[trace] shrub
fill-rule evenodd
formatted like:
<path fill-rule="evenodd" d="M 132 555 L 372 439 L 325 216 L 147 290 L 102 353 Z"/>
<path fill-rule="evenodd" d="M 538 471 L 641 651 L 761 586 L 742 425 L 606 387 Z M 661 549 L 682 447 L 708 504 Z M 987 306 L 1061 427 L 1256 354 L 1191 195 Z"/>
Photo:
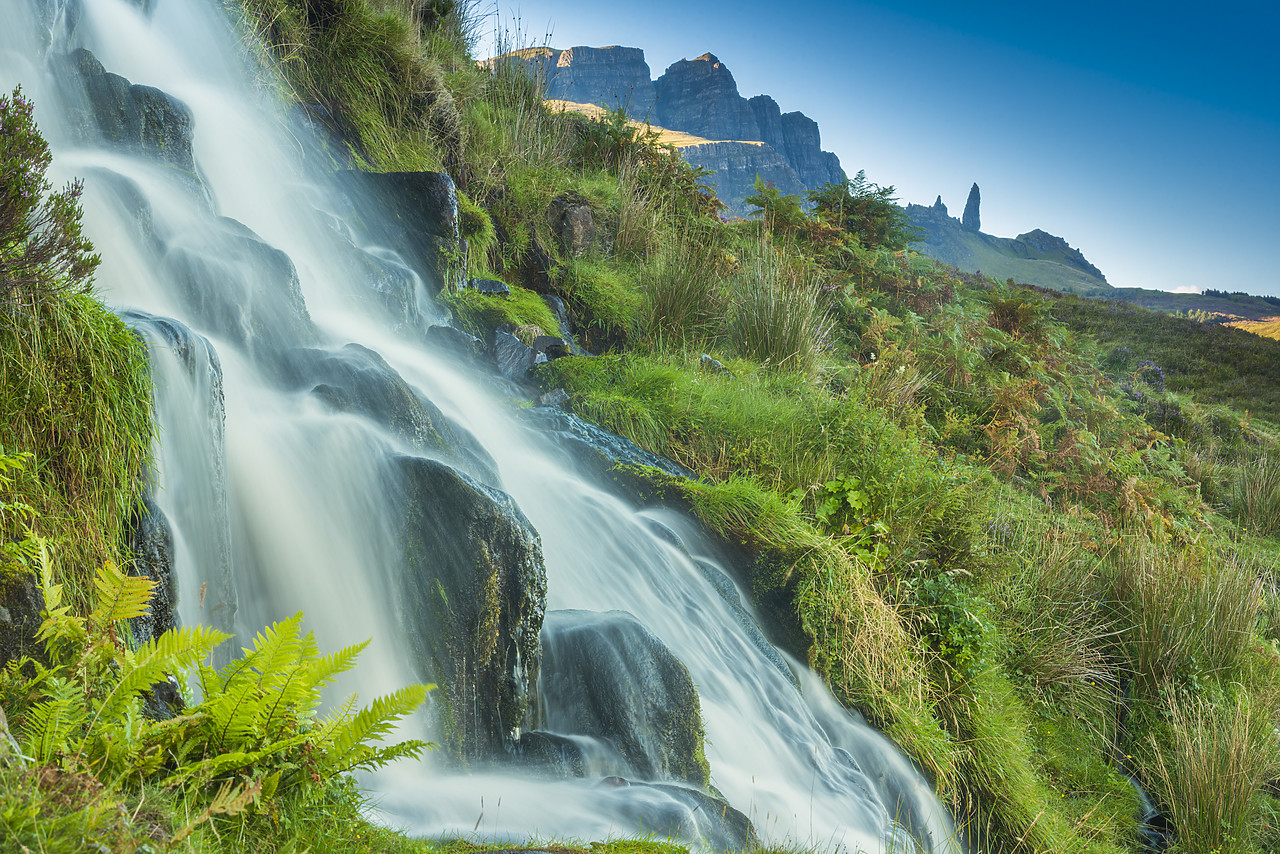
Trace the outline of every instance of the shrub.
<path fill-rule="evenodd" d="M 35 125 L 32 102 L 23 95 L 19 86 L 9 95 L 0 95 L 0 305 L 12 306 L 19 304 L 30 307 L 59 290 L 86 290 L 99 259 L 82 233 L 79 199 L 84 186 L 78 179 L 55 193 L 45 175 L 52 159 L 48 146 Z"/>

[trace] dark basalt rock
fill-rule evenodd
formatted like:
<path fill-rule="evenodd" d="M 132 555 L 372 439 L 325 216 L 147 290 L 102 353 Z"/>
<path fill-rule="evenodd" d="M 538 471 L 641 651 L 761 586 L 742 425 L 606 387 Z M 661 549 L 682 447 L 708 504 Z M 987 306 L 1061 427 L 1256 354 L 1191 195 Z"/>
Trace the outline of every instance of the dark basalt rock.
<path fill-rule="evenodd" d="M 537 361 L 538 354 L 530 347 L 508 332 L 496 331 L 494 335 L 493 353 L 498 372 L 503 378 L 511 380 L 520 380 L 526 377 Z"/>
<path fill-rule="evenodd" d="M 600 614 L 582 611 L 559 611 L 548 614 L 543 630 L 540 696 L 548 698 L 539 715 L 540 729 L 604 739 L 614 746 L 641 779 L 660 781 L 683 781 L 702 788 L 708 785 L 709 772 L 704 753 L 704 735 L 697 692 L 686 668 L 655 635 L 628 613 L 616 611 Z"/>
<path fill-rule="evenodd" d="M 483 482 L 496 485 L 500 481 L 495 463 L 474 436 L 454 423 L 434 404 L 418 393 L 377 353 L 357 344 L 349 344 L 336 351 L 306 349 L 289 352 L 282 376 L 286 384 L 300 390 L 307 389 L 336 410 L 361 415 L 384 427 L 412 449 L 442 456 Z"/>
<path fill-rule="evenodd" d="M 457 287 L 465 278 L 466 261 L 464 244 L 459 229 L 457 194 L 452 179 L 444 173 L 424 172 L 373 173 L 349 170 L 337 174 L 347 193 L 350 216 L 364 232 L 398 252 L 419 275 L 433 295 L 445 287 Z"/>
<path fill-rule="evenodd" d="M 499 280 L 486 278 L 469 278 L 466 283 L 466 287 L 487 295 L 510 296 L 511 292 L 510 288 L 506 283 Z"/>
<path fill-rule="evenodd" d="M 552 227 L 565 251 L 571 256 L 578 257 L 582 255 L 591 247 L 596 235 L 594 217 L 590 205 L 581 200 L 567 197 L 560 197 L 552 200 L 549 210 L 549 215 Z"/>
<path fill-rule="evenodd" d="M 45 605 L 41 583 L 34 572 L 18 566 L 8 565 L 0 567 L 0 667 L 25 656 L 45 662 L 44 645 L 36 639 L 43 620 Z"/>
<path fill-rule="evenodd" d="M 485 348 L 481 339 L 453 327 L 440 325 L 429 326 L 426 332 L 426 338 L 429 343 L 466 361 L 476 363 L 483 357 Z"/>
<path fill-rule="evenodd" d="M 245 348 L 256 356 L 274 360 L 281 340 L 312 342 L 317 336 L 303 297 L 297 272 L 288 255 L 264 242 L 255 232 L 236 220 L 220 216 L 212 228 L 199 232 L 185 232 L 170 239 L 162 260 L 178 298 L 202 327 Z"/>
<path fill-rule="evenodd" d="M 807 189 L 804 182 L 784 156 L 770 146 L 755 143 L 726 141 L 690 145 L 681 149 L 681 156 L 693 166 L 712 172 L 699 181 L 710 188 L 735 216 L 746 217 L 754 208 L 742 201 L 755 192 L 754 185 L 758 176 L 784 194 L 803 196 Z"/>
<path fill-rule="evenodd" d="M 135 637 L 142 642 L 154 639 L 176 625 L 177 590 L 172 570 L 173 554 L 173 535 L 168 519 L 150 495 L 144 495 L 142 503 L 131 515 L 128 538 L 132 558 L 129 569 L 131 575 L 149 577 L 155 584 L 147 612 L 130 622 Z"/>
<path fill-rule="evenodd" d="M 402 596 L 406 626 L 419 654 L 423 677 L 440 685 L 436 693 L 448 750 L 461 761 L 472 761 L 514 750 L 530 704 L 530 696 L 538 671 L 538 639 L 545 611 L 546 577 L 539 536 L 507 495 L 484 486 L 438 461 L 400 455 L 389 460 L 402 514 L 399 527 L 407 561 Z"/>
<path fill-rule="evenodd" d="M 78 130 L 85 138 L 98 137 L 127 150 L 141 152 L 194 175 L 195 165 L 192 150 L 193 115 L 187 106 L 167 93 L 153 87 L 131 84 L 127 79 L 107 71 L 90 51 L 77 48 L 62 61 L 82 81 L 84 97 Z"/>

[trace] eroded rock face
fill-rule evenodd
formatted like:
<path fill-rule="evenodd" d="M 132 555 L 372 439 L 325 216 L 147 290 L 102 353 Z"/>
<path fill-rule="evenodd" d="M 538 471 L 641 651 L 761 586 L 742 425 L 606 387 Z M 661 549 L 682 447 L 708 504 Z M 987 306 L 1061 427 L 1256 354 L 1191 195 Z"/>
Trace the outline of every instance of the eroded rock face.
<path fill-rule="evenodd" d="M 549 699 L 540 710 L 541 729 L 603 739 L 617 750 L 639 778 L 652 781 L 678 781 L 701 787 L 708 786 L 709 772 L 704 753 L 704 736 L 697 691 L 686 667 L 668 648 L 633 616 L 624 612 L 557 611 L 549 613 L 544 627 L 540 690 Z"/>
<path fill-rule="evenodd" d="M 78 130 L 86 137 L 100 137 L 127 150 L 138 151 L 194 175 L 195 167 L 192 151 L 193 115 L 187 106 L 167 93 L 152 87 L 132 84 L 127 79 L 107 71 L 90 51 L 78 48 L 64 59 L 66 66 L 75 73 L 83 85 L 84 102 Z"/>
<path fill-rule="evenodd" d="M 708 53 L 693 60 L 681 60 L 671 65 L 655 83 L 657 98 L 655 109 L 656 123 L 664 127 L 696 135 L 712 141 L 733 140 L 763 140 L 751 106 L 740 94 L 731 72 L 715 55 Z"/>
<path fill-rule="evenodd" d="M 754 193 L 754 184 L 757 176 L 770 183 L 782 193 L 803 196 L 807 187 L 783 156 L 769 146 L 744 142 L 717 142 L 685 147 L 680 153 L 690 164 L 714 172 L 702 180 L 736 216 L 745 217 L 753 208 L 745 204 L 744 199 Z"/>
<path fill-rule="evenodd" d="M 980 191 L 976 181 L 971 188 L 961 220 L 963 227 L 967 230 L 974 232 L 980 231 Z"/>
<path fill-rule="evenodd" d="M 545 611 L 546 577 L 539 536 L 507 495 L 482 485 L 440 462 L 400 455 L 390 460 L 392 478 L 399 492 L 401 540 L 406 546 L 403 598 L 405 625 L 415 644 L 424 678 L 440 686 L 434 694 L 444 727 L 446 748 L 460 761 L 476 761 L 514 750 L 525 720 L 538 670 L 538 639 Z"/>
<path fill-rule="evenodd" d="M 131 517 L 128 535 L 131 557 L 130 574 L 146 577 L 156 583 L 146 613 L 132 620 L 132 628 L 136 639 L 144 642 L 154 639 L 176 625 L 177 592 L 172 570 L 173 554 L 173 535 L 168 519 L 150 495 L 144 495 L 141 506 L 135 509 Z"/>
<path fill-rule="evenodd" d="M 622 108 L 630 118 L 642 121 L 650 118 L 654 108 L 656 90 L 642 49 L 629 47 L 611 46 L 602 48 L 574 47 L 558 52 L 547 83 L 546 97 L 603 106 L 609 109 Z"/>

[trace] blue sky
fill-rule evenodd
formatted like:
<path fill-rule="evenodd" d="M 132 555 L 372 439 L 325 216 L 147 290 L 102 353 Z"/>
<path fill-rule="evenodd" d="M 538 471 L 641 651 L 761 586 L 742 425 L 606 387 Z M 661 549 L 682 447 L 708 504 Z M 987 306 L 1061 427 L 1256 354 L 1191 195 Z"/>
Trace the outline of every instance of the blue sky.
<path fill-rule="evenodd" d="M 1214 288 L 1280 296 L 1280 5 L 1232 0 L 1194 6 L 1087 0 L 1057 4 L 971 3 L 928 0 L 865 3 L 654 0 L 629 4 L 574 0 L 498 0 L 497 19 L 527 44 L 546 42 L 556 47 L 619 44 L 643 48 L 655 78 L 672 62 L 712 51 L 732 70 L 742 95 L 771 94 L 785 111 L 801 110 L 820 123 L 824 147 L 837 153 L 848 173 L 864 168 L 872 181 L 896 186 L 901 201 L 930 204 L 939 193 L 957 216 L 974 181 L 981 186 L 983 231 L 1007 237 L 1040 227 L 1065 239 L 1103 270 L 1113 285 L 1174 290 Z"/>

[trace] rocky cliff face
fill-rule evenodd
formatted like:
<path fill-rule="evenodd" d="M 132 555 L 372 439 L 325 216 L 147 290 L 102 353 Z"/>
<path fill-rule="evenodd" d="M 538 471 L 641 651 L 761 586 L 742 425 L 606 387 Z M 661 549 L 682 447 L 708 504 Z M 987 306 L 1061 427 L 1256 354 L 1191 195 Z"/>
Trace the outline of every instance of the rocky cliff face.
<path fill-rule="evenodd" d="M 739 94 L 735 80 L 729 70 L 713 54 L 707 53 L 693 60 L 681 60 L 671 65 L 655 83 L 657 99 L 655 110 L 656 122 L 665 127 L 690 133 L 714 141 L 736 141 L 763 140 L 760 130 L 749 102 Z"/>
<path fill-rule="evenodd" d="M 605 48 L 574 47 L 567 50 L 538 48 L 521 51 L 490 61 L 518 61 L 545 85 L 545 97 L 612 108 L 622 107 L 631 118 L 703 138 L 711 144 L 700 143 L 680 149 L 687 161 L 706 168 L 726 171 L 711 179 L 719 196 L 735 213 L 742 213 L 742 200 L 753 192 L 755 174 L 784 192 L 798 194 L 842 179 L 843 173 L 837 155 L 822 150 L 819 125 L 801 112 L 783 113 L 774 98 L 760 94 L 748 100 L 741 95 L 731 72 L 713 53 L 671 64 L 656 82 L 650 79 L 650 71 L 641 49 L 618 46 Z"/>
<path fill-rule="evenodd" d="M 773 185 L 784 194 L 803 195 L 807 189 L 805 184 L 782 155 L 771 147 L 762 143 L 740 142 L 714 142 L 682 148 L 681 154 L 689 164 L 714 172 L 704 180 L 735 216 L 746 217 L 750 208 L 741 201 L 754 193 L 754 183 L 757 176 Z"/>

